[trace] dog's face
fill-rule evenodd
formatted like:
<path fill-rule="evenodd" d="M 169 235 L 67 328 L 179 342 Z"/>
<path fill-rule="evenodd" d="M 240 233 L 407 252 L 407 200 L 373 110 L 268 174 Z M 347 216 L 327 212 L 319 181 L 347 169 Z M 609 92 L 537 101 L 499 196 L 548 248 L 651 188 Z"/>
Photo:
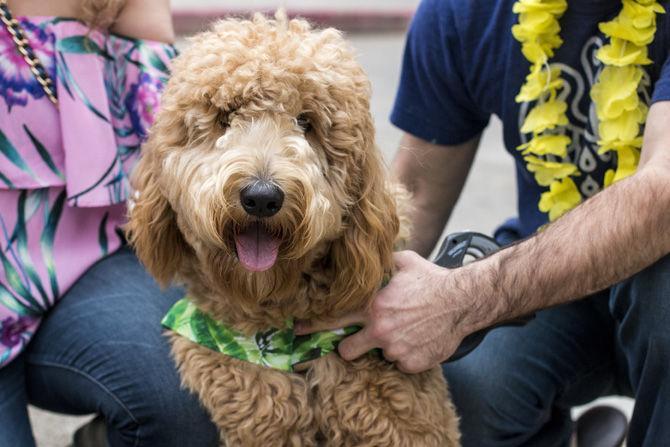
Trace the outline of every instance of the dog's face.
<path fill-rule="evenodd" d="M 328 148 L 322 144 L 314 126 L 318 124 L 318 117 L 309 118 L 308 112 L 257 110 L 258 104 L 244 104 L 229 112 L 219 112 L 213 118 L 212 128 L 203 128 L 202 141 L 188 150 L 189 154 L 179 151 L 172 152 L 163 161 L 163 180 L 175 186 L 170 201 L 180 220 L 180 224 L 190 243 L 200 252 L 225 253 L 225 262 L 232 263 L 231 269 L 240 270 L 239 274 L 265 272 L 280 264 L 302 259 L 322 241 L 333 239 L 341 230 L 348 203 L 344 173 L 330 169 Z M 300 85 L 285 84 L 285 88 L 299 94 Z M 276 99 L 264 99 L 266 107 L 274 106 Z"/>
<path fill-rule="evenodd" d="M 172 77 L 163 95 L 161 107 L 134 179 L 140 196 L 131 215 L 130 237 L 142 261 L 161 282 L 168 282 L 177 276 L 189 283 L 203 283 L 247 304 L 288 299 L 312 269 L 332 269 L 331 295 L 343 304 L 367 299 L 390 269 L 391 249 L 398 227 L 394 204 L 386 187 L 382 163 L 374 145 L 374 130 L 369 110 L 369 83 L 342 37 L 335 30 L 313 31 L 304 21 L 273 21 L 257 15 L 253 21 L 224 20 L 212 30 L 194 37 L 189 48 L 175 60 Z"/>

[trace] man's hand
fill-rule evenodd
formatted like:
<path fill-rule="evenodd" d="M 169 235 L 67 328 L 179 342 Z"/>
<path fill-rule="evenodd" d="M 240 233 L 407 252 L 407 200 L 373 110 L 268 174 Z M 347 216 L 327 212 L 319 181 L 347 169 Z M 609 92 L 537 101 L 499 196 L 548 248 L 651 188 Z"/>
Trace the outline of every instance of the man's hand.
<path fill-rule="evenodd" d="M 471 311 L 477 309 L 463 292 L 469 288 L 457 287 L 458 272 L 441 268 L 410 251 L 396 253 L 395 258 L 397 270 L 389 284 L 380 291 L 366 312 L 355 313 L 327 322 L 298 322 L 295 329 L 297 334 L 301 334 L 362 324 L 363 329 L 339 343 L 339 354 L 346 360 L 353 360 L 375 348 L 381 348 L 386 359 L 395 363 L 400 370 L 409 373 L 418 373 L 432 368 L 451 356 L 464 337 L 479 327 L 472 322 L 480 319 Z"/>

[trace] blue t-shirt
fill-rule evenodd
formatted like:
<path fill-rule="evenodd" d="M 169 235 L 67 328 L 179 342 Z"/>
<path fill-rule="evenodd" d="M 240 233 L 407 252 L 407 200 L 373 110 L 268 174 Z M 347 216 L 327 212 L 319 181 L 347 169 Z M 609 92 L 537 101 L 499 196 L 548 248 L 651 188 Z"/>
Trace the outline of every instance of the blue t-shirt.
<path fill-rule="evenodd" d="M 512 12 L 513 0 L 424 0 L 419 6 L 408 33 L 400 84 L 391 118 L 392 123 L 408 133 L 435 144 L 453 145 L 465 142 L 482 132 L 493 113 L 503 121 L 505 146 L 515 159 L 518 191 L 518 217 L 507 222 L 504 227 L 526 238 L 549 220 L 538 208 L 539 197 L 547 188 L 539 186 L 527 168 L 517 146 L 528 140 L 532 135 L 522 135 L 519 130 L 532 104 L 517 104 L 514 99 L 529 72 L 530 63 L 522 56 L 520 44 L 512 36 L 511 27 L 518 22 L 518 16 Z M 560 94 L 568 103 L 568 135 L 572 137 L 568 158 L 578 166 L 582 174 L 574 179 L 584 199 L 601 190 L 605 171 L 612 166 L 614 158 L 611 154 L 597 155 L 597 120 L 590 96 L 590 90 L 603 66 L 595 57 L 596 52 L 605 42 L 605 38 L 598 28 L 598 23 L 613 19 L 621 10 L 622 2 L 618 0 L 568 0 L 569 8 L 560 21 L 563 44 L 551 61 L 562 69 L 562 76 L 566 83 Z M 658 16 L 658 30 L 654 41 L 649 48 L 649 56 L 655 63 L 645 67 L 647 75 L 642 84 L 642 96 L 648 104 L 670 99 L 670 63 L 667 55 L 670 45 L 670 13 Z M 661 3 L 670 12 L 670 1 Z"/>

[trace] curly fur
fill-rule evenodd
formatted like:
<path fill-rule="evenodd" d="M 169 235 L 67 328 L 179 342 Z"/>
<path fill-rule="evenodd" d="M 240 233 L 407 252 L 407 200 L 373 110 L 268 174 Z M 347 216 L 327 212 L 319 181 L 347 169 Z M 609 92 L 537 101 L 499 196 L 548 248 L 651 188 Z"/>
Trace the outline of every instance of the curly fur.
<path fill-rule="evenodd" d="M 129 238 L 147 269 L 163 284 L 181 280 L 199 307 L 240 331 L 248 334 L 284 325 L 287 318 L 328 319 L 366 307 L 385 276 L 391 273 L 394 243 L 408 231 L 398 213 L 407 207 L 402 199 L 407 194 L 388 181 L 379 151 L 375 148 L 373 123 L 369 110 L 370 83 L 340 33 L 332 29 L 315 31 L 303 20 L 288 20 L 279 13 L 275 21 L 258 14 L 251 20 L 225 20 L 193 38 L 189 47 L 174 62 L 173 73 L 163 94 L 162 104 L 132 182 L 140 194 L 130 215 Z M 220 430 L 222 442 L 230 446 L 310 445 L 411 446 L 454 446 L 458 444 L 457 420 L 439 369 L 410 377 L 372 355 L 349 364 L 332 355 L 313 362 L 305 375 L 288 374 L 228 358 L 173 335 L 173 352 L 185 385 L 198 395 Z M 259 178 L 270 180 L 285 192 L 284 205 L 276 215 L 261 220 L 266 229 L 282 241 L 276 265 L 264 272 L 248 272 L 237 260 L 233 236 L 252 222 L 240 203 L 240 190 Z M 303 129 L 296 118 L 308 118 L 311 128 Z"/>

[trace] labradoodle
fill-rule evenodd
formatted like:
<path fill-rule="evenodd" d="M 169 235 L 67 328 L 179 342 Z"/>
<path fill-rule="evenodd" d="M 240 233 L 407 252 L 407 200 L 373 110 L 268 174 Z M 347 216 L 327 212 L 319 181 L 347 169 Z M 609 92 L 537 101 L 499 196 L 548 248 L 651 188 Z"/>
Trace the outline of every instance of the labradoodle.
<path fill-rule="evenodd" d="M 172 75 L 163 94 L 162 103 L 133 179 L 139 195 L 130 216 L 129 237 L 144 265 L 160 283 L 182 282 L 198 308 L 245 335 L 285 326 L 290 319 L 327 319 L 364 308 L 392 270 L 393 247 L 406 229 L 401 215 L 403 192 L 391 184 L 374 141 L 375 132 L 369 108 L 370 84 L 341 33 L 333 29 L 315 30 L 304 20 L 288 20 L 280 13 L 274 20 L 257 14 L 252 20 L 225 19 L 192 39 L 188 48 L 175 59 Z M 310 362 L 302 373 L 284 372 L 228 357 L 172 333 L 172 350 L 185 387 L 197 394 L 220 430 L 222 446 L 456 446 L 459 442 L 456 416 L 440 368 L 416 375 L 403 374 L 375 352 L 349 363 L 333 353 Z"/>

